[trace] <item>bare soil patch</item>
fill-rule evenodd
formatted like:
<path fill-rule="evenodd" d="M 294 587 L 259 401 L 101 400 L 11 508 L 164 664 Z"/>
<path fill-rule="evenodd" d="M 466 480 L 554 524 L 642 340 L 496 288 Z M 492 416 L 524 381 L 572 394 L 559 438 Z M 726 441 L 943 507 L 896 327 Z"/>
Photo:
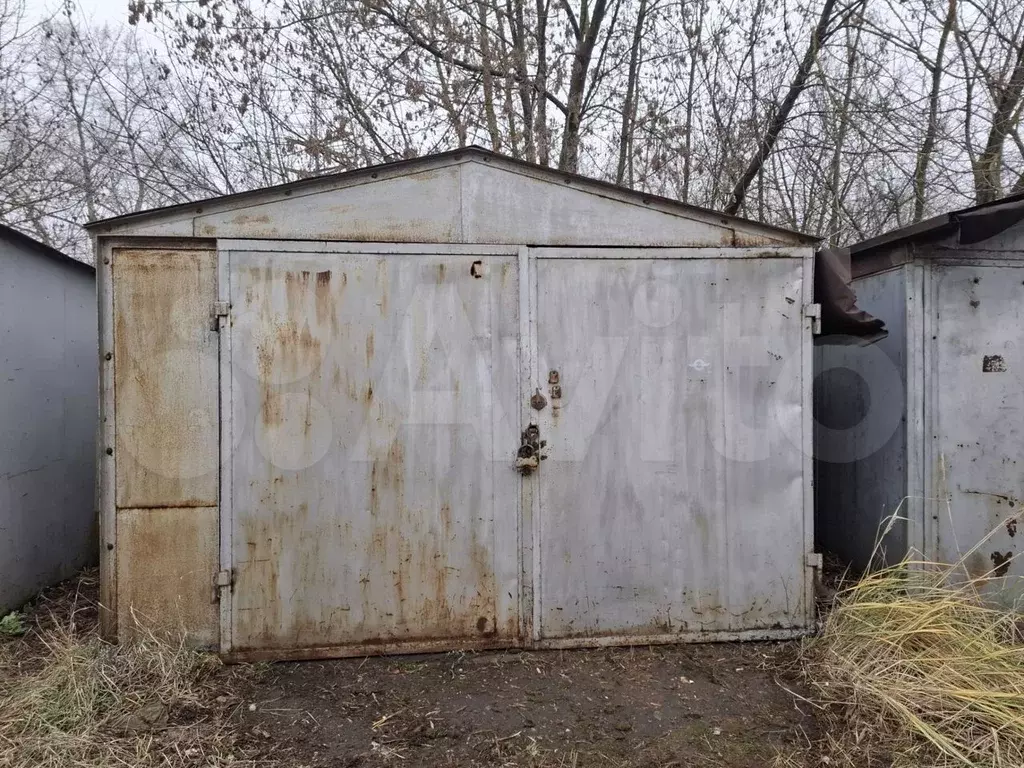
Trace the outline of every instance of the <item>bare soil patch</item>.
<path fill-rule="evenodd" d="M 800 688 L 793 665 L 798 647 L 792 643 L 747 643 L 541 652 L 456 654 L 276 664 L 260 687 L 252 691 L 255 710 L 244 708 L 240 715 L 247 731 L 263 735 L 267 752 L 288 765 L 346 767 L 392 764 L 406 766 L 610 766 L 636 768 L 679 766 L 719 766 L 761 768 L 772 763 L 775 755 L 805 748 L 815 737 L 814 721 L 789 691 Z"/>

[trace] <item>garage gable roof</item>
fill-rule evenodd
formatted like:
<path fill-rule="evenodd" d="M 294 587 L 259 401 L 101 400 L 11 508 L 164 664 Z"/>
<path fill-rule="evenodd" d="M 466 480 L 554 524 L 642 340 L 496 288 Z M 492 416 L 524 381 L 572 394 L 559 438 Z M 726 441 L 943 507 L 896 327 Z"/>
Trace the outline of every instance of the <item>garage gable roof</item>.
<path fill-rule="evenodd" d="M 309 178 L 282 185 L 97 221 L 86 225 L 92 235 L 445 243 L 520 243 L 532 245 L 704 246 L 713 245 L 811 245 L 817 239 L 792 231 L 731 216 L 608 183 L 510 158 L 478 147 L 468 148 L 346 172 Z"/>

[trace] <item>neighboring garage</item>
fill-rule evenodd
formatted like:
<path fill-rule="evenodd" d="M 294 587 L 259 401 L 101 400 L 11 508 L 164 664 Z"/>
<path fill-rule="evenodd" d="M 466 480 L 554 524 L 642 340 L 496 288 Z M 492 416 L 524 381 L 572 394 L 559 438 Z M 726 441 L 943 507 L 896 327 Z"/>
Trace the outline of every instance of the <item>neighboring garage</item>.
<path fill-rule="evenodd" d="M 97 559 L 96 468 L 97 386 L 97 334 L 94 268 L 8 227 L 0 224 L 0 507 L 0 615 L 21 605 L 45 587 L 70 577 Z"/>
<path fill-rule="evenodd" d="M 1020 600 L 1020 542 L 1017 524 L 1024 500 L 1024 386 L 1024 194 L 953 212 L 848 247 L 859 307 L 885 322 L 890 335 L 871 347 L 831 343 L 819 347 L 819 429 L 816 439 L 819 543 L 861 569 L 874 560 L 894 564 L 913 551 L 931 561 L 962 564 L 973 578 L 989 577 L 991 590 L 1009 601 Z"/>
<path fill-rule="evenodd" d="M 195 643 L 217 646 L 230 659 L 285 658 L 489 647 L 541 647 L 797 636 L 814 624 L 810 389 L 814 319 L 812 238 L 470 149 L 92 223 L 100 275 L 103 443 L 101 470 L 104 628 L 109 636 L 127 636 L 136 620 L 186 628 Z"/>

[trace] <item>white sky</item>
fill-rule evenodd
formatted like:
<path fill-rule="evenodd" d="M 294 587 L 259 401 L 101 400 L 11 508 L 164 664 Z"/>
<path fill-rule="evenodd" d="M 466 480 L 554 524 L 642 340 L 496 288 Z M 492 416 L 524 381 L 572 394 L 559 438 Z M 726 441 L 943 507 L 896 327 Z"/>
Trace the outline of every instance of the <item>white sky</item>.
<path fill-rule="evenodd" d="M 99 24 L 108 24 L 112 26 L 127 26 L 128 6 L 128 0 L 75 0 L 83 18 Z M 37 20 L 45 18 L 61 8 L 62 4 L 59 0 L 27 0 L 29 15 Z"/>

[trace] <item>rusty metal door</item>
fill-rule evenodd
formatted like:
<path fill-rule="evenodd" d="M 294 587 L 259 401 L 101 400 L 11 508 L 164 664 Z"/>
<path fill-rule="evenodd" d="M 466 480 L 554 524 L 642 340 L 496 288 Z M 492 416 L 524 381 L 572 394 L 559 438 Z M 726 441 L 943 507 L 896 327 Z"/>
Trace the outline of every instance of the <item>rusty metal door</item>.
<path fill-rule="evenodd" d="M 221 244 L 221 268 L 230 285 L 230 339 L 224 383 L 226 480 L 222 501 L 222 579 L 231 596 L 222 616 L 223 649 L 236 658 L 302 657 L 514 645 L 519 642 L 519 476 L 510 465 L 520 421 L 519 294 L 517 255 L 498 248 L 254 242 Z"/>
<path fill-rule="evenodd" d="M 536 386 L 545 403 L 534 414 L 546 457 L 536 473 L 539 493 L 532 520 L 533 634 L 541 643 L 557 645 L 795 635 L 811 621 L 810 428 L 811 263 L 810 250 L 722 249 L 536 249 Z"/>

